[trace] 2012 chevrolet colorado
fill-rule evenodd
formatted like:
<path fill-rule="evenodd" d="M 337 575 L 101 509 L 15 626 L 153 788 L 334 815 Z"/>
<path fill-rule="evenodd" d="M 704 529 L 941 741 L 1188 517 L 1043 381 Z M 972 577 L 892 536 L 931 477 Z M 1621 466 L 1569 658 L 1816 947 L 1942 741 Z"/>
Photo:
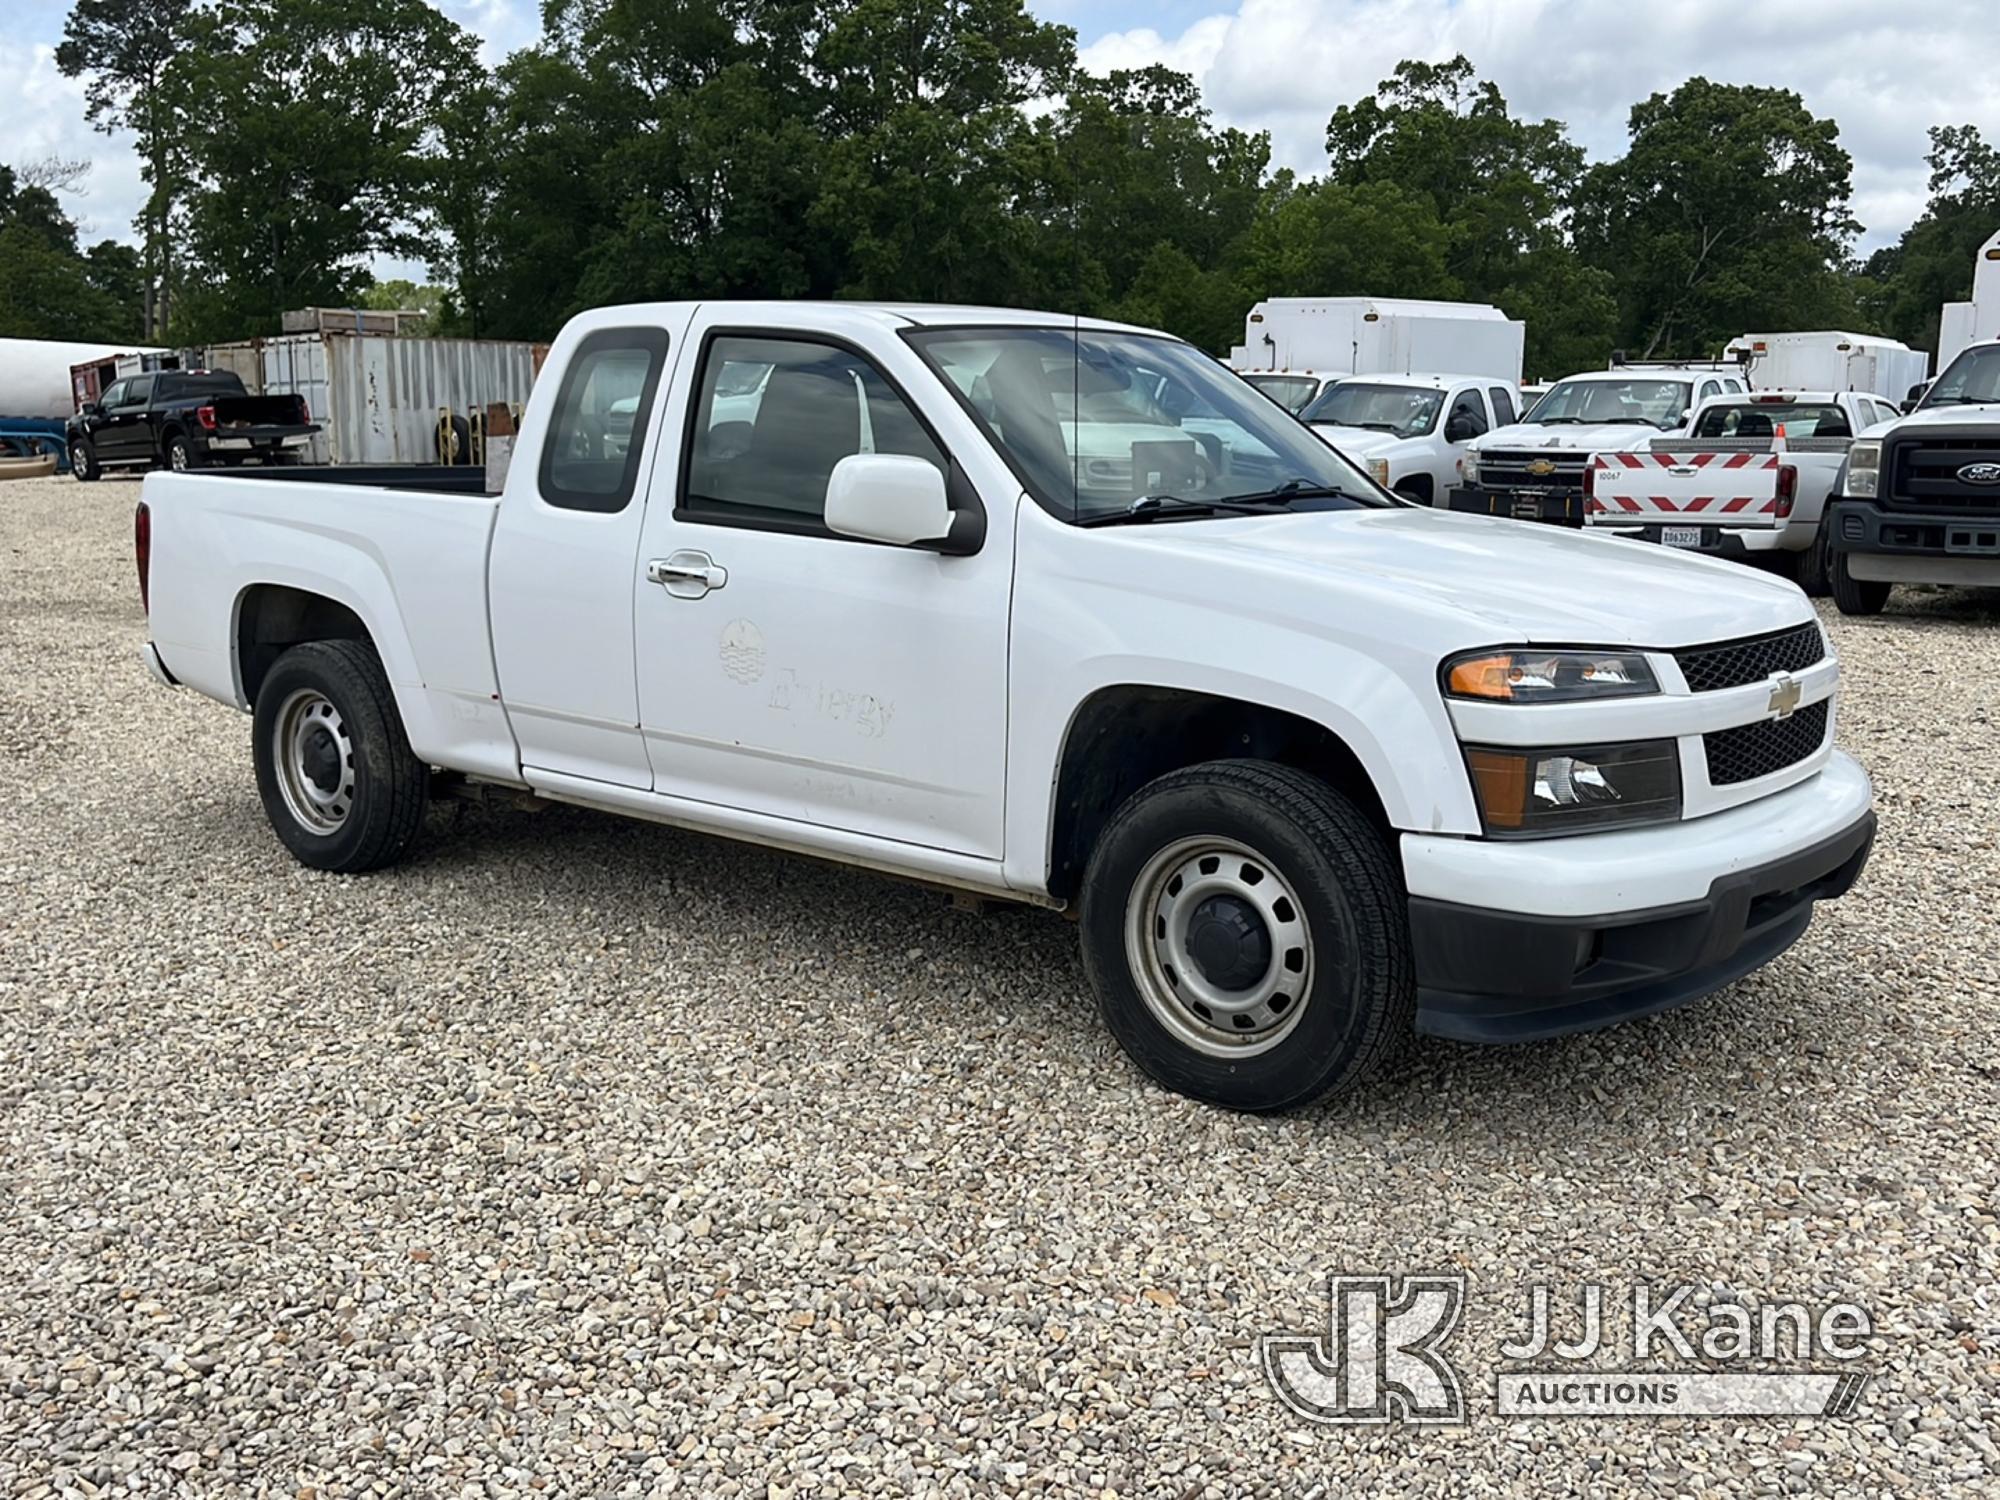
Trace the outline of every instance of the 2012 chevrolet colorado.
<path fill-rule="evenodd" d="M 1875 826 L 1866 774 L 1832 742 L 1837 664 L 1811 606 L 1790 582 L 1617 540 L 1411 506 L 1220 366 L 1172 337 L 1102 322 L 987 308 L 726 303 L 607 307 L 571 321 L 532 393 L 500 494 L 463 493 L 464 473 L 308 471 L 149 476 L 136 519 L 152 673 L 250 712 L 257 783 L 276 834 L 308 866 L 352 872 L 393 864 L 416 837 L 427 798 L 453 783 L 481 783 L 853 863 L 981 895 L 1074 911 L 1103 1016 L 1136 1062 L 1166 1086 L 1235 1108 L 1283 1109 L 1359 1083 L 1413 1030 L 1480 1042 L 1548 1036 L 1660 1010 L 1723 985 L 1781 953 L 1862 870 Z"/>

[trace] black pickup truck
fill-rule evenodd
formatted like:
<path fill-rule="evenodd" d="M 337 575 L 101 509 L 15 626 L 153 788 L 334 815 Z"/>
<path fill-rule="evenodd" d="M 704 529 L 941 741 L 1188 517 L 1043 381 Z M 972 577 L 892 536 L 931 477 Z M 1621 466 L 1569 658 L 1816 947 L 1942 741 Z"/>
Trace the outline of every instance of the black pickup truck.
<path fill-rule="evenodd" d="M 295 463 L 316 431 L 304 398 L 298 395 L 250 396 L 234 372 L 164 371 L 120 378 L 67 421 L 67 441 L 73 473 L 80 480 L 93 481 L 108 469 L 164 467 L 179 470 L 257 460 L 267 464 Z"/>

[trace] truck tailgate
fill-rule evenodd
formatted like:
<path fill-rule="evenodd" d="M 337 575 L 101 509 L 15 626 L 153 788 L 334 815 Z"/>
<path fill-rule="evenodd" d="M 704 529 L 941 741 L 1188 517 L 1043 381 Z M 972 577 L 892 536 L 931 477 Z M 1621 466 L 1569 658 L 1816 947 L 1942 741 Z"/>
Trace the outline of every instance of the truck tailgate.
<path fill-rule="evenodd" d="M 1586 475 L 1585 524 L 1619 526 L 1693 520 L 1735 528 L 1776 527 L 1788 512 L 1790 495 L 1781 495 L 1781 472 L 1787 467 L 1783 454 L 1686 450 L 1672 452 L 1640 451 L 1596 454 Z"/>

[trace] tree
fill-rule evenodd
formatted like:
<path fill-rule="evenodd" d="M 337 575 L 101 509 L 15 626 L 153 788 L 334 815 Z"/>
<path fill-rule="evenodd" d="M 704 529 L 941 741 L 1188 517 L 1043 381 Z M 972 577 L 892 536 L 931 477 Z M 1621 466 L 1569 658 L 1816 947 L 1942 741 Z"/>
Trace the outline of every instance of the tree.
<path fill-rule="evenodd" d="M 1794 91 L 1719 84 L 1695 77 L 1669 95 L 1656 94 L 1630 111 L 1630 148 L 1624 158 L 1592 167 L 1575 197 L 1575 237 L 1586 262 L 1611 275 L 1617 289 L 1624 335 L 1642 355 L 1712 356 L 1728 338 L 1747 329 L 1838 327 L 1856 311 L 1845 271 L 1847 246 L 1859 228 L 1849 213 L 1851 163 L 1833 122 L 1812 116 Z"/>
<path fill-rule="evenodd" d="M 151 288 L 145 333 L 149 338 L 163 331 L 175 286 L 174 217 L 187 170 L 182 138 L 187 119 L 186 94 L 175 88 L 171 65 L 191 44 L 189 0 L 77 0 L 56 53 L 57 66 L 66 77 L 86 76 L 86 117 L 103 133 L 128 128 L 136 137 L 150 194 L 138 222 L 144 234 L 146 277 Z"/>
<path fill-rule="evenodd" d="M 1894 245 L 1878 251 L 1868 260 L 1859 294 L 1873 324 L 1914 347 L 1937 350 L 1942 304 L 1969 299 L 1977 253 L 2000 226 L 2000 150 L 1985 142 L 1978 128 L 1968 125 L 1930 128 L 1929 200 L 1925 211 Z"/>
<path fill-rule="evenodd" d="M 187 126 L 193 183 L 187 194 L 188 238 L 203 276 L 184 293 L 175 331 L 193 342 L 276 330 L 281 311 L 304 305 L 350 305 L 370 283 L 367 262 L 376 255 L 422 256 L 434 246 L 426 224 L 438 119 L 471 63 L 472 38 L 422 0 L 223 0 L 200 16 L 200 45 L 175 62 L 190 91 L 205 101 L 200 120 Z"/>
<path fill-rule="evenodd" d="M 136 251 L 108 240 L 81 254 L 76 230 L 47 186 L 23 184 L 12 169 L 0 164 L 0 336 L 91 341 L 137 340 L 141 333 L 140 311 L 143 292 Z"/>
<path fill-rule="evenodd" d="M 1385 181 L 1351 185 L 1323 180 L 1293 189 L 1282 186 L 1273 190 L 1273 201 L 1251 230 L 1245 246 L 1243 280 L 1256 296 L 1389 296 L 1453 298 L 1462 290 L 1448 270 L 1449 233 L 1426 198 Z"/>

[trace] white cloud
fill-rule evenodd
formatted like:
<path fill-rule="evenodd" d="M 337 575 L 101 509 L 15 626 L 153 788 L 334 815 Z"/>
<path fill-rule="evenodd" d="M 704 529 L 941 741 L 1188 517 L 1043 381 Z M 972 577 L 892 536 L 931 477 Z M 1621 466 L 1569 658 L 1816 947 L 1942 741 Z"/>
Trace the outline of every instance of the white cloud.
<path fill-rule="evenodd" d="M 133 239 L 132 223 L 148 194 L 129 134 L 106 137 L 86 123 L 83 80 L 64 78 L 56 68 L 53 46 L 37 45 L 27 54 L 26 67 L 0 95 L 0 160 L 13 167 L 51 156 L 92 161 L 92 169 L 75 191 L 61 194 L 65 210 L 79 225 L 80 238 L 87 245 L 106 238 Z"/>
<path fill-rule="evenodd" d="M 1324 125 L 1334 106 L 1361 98 L 1405 57 L 1441 61 L 1460 51 L 1501 88 L 1518 114 L 1562 119 L 1595 159 L 1617 154 L 1624 146 L 1630 105 L 1698 74 L 1720 81 L 1795 89 L 1815 113 L 1835 119 L 1855 164 L 1854 212 L 1867 228 L 1863 249 L 1892 241 L 1924 207 L 1926 126 L 1970 122 L 2000 139 L 2000 29 L 1992 25 L 1991 0 L 1936 0 L 1886 11 L 1876 0 L 1821 0 L 1807 11 L 1740 0 L 1689 0 L 1648 10 L 1601 0 L 1243 0 L 1167 37 L 1147 28 L 1106 35 L 1086 43 L 1083 60 L 1097 71 L 1159 61 L 1195 74 L 1211 109 L 1224 123 L 1272 132 L 1275 161 L 1303 172 L 1324 171 Z"/>

